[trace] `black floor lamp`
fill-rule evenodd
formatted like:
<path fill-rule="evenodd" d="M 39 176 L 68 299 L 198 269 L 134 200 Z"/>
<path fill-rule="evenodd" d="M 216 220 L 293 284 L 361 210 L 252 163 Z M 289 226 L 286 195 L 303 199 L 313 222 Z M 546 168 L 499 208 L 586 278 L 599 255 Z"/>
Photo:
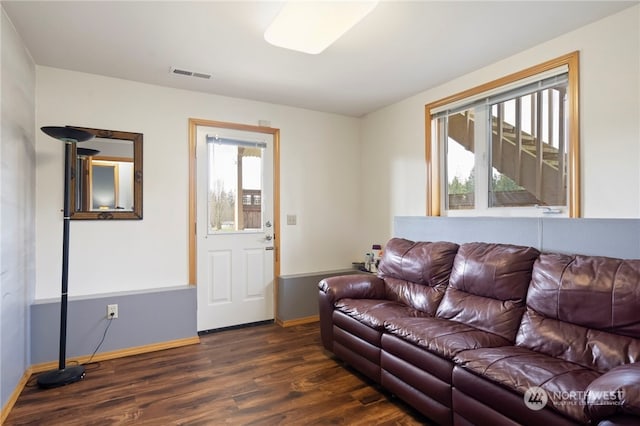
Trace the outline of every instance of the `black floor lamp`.
<path fill-rule="evenodd" d="M 62 283 L 61 296 L 60 330 L 59 351 L 59 362 L 58 369 L 45 372 L 38 376 L 37 381 L 38 386 L 42 388 L 52 388 L 72 383 L 82 379 L 86 373 L 83 365 L 66 366 L 66 349 L 68 282 L 69 240 L 70 204 L 70 189 L 72 158 L 72 144 L 89 140 L 95 136 L 88 132 L 67 127 L 58 127 L 50 126 L 40 128 L 46 134 L 65 143 L 65 161 L 63 227 Z"/>

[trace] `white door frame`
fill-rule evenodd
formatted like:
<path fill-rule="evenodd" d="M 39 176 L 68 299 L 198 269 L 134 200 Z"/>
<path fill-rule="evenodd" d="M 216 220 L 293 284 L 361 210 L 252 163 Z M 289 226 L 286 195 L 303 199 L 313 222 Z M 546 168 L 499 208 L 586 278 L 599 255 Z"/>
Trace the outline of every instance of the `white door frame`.
<path fill-rule="evenodd" d="M 274 314 L 276 322 L 278 321 L 277 314 L 278 310 L 277 297 L 278 288 L 277 281 L 280 274 L 280 183 L 280 130 L 275 128 L 192 118 L 189 118 L 189 224 L 188 228 L 189 238 L 189 285 L 197 285 L 197 240 L 196 236 L 197 224 L 197 173 L 196 148 L 197 140 L 196 133 L 197 126 L 217 127 L 217 128 L 238 130 L 272 135 L 273 139 L 273 233 L 274 259 Z"/>

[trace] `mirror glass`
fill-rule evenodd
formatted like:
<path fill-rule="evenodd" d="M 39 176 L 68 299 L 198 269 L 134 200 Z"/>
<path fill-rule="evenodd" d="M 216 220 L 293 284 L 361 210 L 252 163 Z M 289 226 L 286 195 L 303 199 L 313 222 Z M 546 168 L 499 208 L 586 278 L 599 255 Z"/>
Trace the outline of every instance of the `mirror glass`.
<path fill-rule="evenodd" d="M 70 191 L 72 210 L 71 219 L 142 219 L 142 145 L 143 135 L 139 133 L 77 127 L 73 127 L 95 134 L 95 138 L 86 142 L 75 144 L 72 165 L 72 177 Z"/>

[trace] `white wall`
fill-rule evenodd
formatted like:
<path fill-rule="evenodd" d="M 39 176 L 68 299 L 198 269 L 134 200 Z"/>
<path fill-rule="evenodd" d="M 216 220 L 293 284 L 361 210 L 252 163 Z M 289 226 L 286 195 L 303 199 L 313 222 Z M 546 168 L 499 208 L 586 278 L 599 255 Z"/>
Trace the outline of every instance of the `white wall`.
<path fill-rule="evenodd" d="M 366 116 L 362 125 L 363 163 L 376 174 L 376 185 L 367 185 L 371 180 L 371 173 L 363 172 L 364 192 L 363 206 L 365 229 L 370 231 L 360 245 L 365 248 L 373 240 L 386 241 L 392 234 L 393 216 L 426 215 L 426 171 L 425 164 L 424 105 L 478 85 L 574 51 L 580 50 L 580 95 L 581 167 L 582 179 L 581 196 L 583 217 L 598 218 L 640 218 L 640 5 L 626 10 L 439 86 Z"/>
<path fill-rule="evenodd" d="M 391 235 L 394 215 L 423 215 L 426 210 L 426 177 L 424 143 L 424 104 L 579 49 L 581 56 L 581 137 L 582 209 L 583 217 L 640 217 L 640 59 L 639 30 L 640 6 L 634 7 L 363 117 L 363 120 L 276 105 L 178 90 L 37 66 L 36 111 L 37 125 L 73 125 L 141 132 L 145 135 L 144 220 L 127 222 L 71 222 L 71 295 L 80 295 L 163 287 L 187 283 L 187 118 L 192 117 L 252 124 L 264 119 L 281 129 L 281 172 L 282 274 L 309 272 L 347 267 L 374 243 L 384 243 Z M 37 299 L 57 297 L 60 261 L 62 178 L 62 147 L 37 131 Z M 297 214 L 297 226 L 286 226 L 286 214 Z M 624 181 L 624 192 L 618 190 Z"/>
<path fill-rule="evenodd" d="M 47 125 L 71 125 L 144 133 L 144 219 L 140 221 L 72 221 L 70 228 L 70 296 L 87 295 L 185 285 L 188 279 L 188 117 L 258 125 L 258 120 L 267 120 L 281 131 L 281 274 L 288 274 L 349 267 L 354 257 L 353 245 L 338 243 L 357 239 L 359 168 L 359 119 L 252 101 L 160 87 L 122 80 L 46 67 L 38 66 L 36 70 L 36 123 L 38 128 Z M 37 254 L 36 299 L 59 297 L 62 228 L 63 152 L 62 144 L 38 131 L 36 135 L 37 167 L 37 207 L 36 222 Z M 297 226 L 286 226 L 286 214 L 297 214 Z"/>
<path fill-rule="evenodd" d="M 1 85 L 0 190 L 0 233 L 1 237 L 0 269 L 0 406 L 4 407 L 30 363 L 29 332 L 29 305 L 33 298 L 35 283 L 34 259 L 35 245 L 34 216 L 35 198 L 35 149 L 34 134 L 35 66 L 21 39 L 2 8 L 0 13 L 1 41 Z"/>

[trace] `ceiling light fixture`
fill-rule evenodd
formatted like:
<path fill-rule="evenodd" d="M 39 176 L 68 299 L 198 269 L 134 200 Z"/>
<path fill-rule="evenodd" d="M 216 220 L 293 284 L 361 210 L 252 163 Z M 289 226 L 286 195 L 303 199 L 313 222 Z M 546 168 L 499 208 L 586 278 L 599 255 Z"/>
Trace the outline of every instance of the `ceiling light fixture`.
<path fill-rule="evenodd" d="M 264 37 L 266 41 L 275 46 L 311 54 L 319 54 L 359 22 L 376 7 L 378 0 L 361 1 L 288 1 L 265 32 Z"/>

